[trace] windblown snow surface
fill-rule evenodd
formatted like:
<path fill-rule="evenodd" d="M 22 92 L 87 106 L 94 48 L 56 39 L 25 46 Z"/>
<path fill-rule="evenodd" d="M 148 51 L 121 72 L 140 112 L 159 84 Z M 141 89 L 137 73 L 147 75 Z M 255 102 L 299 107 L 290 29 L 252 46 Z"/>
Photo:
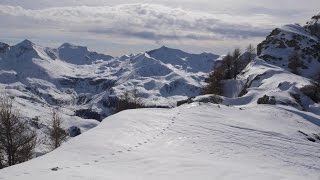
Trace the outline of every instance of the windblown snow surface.
<path fill-rule="evenodd" d="M 103 180 L 110 179 L 114 180 L 133 179 L 179 179 L 183 180 L 190 179 L 227 179 L 264 180 L 276 179 L 299 180 L 303 179 L 314 180 L 320 180 L 320 143 L 307 141 L 305 136 L 297 131 L 309 134 L 320 132 L 319 116 L 289 107 L 283 106 L 255 105 L 243 107 L 230 107 L 222 105 L 206 104 L 196 102 L 171 109 L 145 109 L 124 111 L 107 118 L 97 127 L 71 140 L 58 149 L 48 154 L 25 163 L 13 166 L 0 171 L 0 179 L 11 180 L 57 180 Z"/>

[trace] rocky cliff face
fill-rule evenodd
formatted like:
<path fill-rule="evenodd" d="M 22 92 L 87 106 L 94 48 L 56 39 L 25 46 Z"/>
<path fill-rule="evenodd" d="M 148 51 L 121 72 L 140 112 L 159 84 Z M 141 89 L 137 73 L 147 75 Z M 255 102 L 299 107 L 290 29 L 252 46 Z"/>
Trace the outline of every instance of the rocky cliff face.
<path fill-rule="evenodd" d="M 7 44 L 0 42 L 0 54 L 2 54 L 8 51 L 10 46 Z"/>
<path fill-rule="evenodd" d="M 320 12 L 319 14 L 312 17 L 311 21 L 307 22 L 307 23 L 304 27 L 313 35 L 318 37 L 320 40 Z"/>
<path fill-rule="evenodd" d="M 289 60 L 288 62 L 289 57 L 294 54 L 298 54 L 303 64 L 299 68 L 299 74 L 305 77 L 312 78 L 318 75 L 320 71 L 320 28 L 319 21 L 320 15 L 315 15 L 305 26 L 301 26 L 297 24 L 283 26 L 283 27 L 274 29 L 267 37 L 264 41 L 259 44 L 257 48 L 259 57 L 270 63 L 283 68 L 287 70 L 290 70 L 288 66 Z"/>

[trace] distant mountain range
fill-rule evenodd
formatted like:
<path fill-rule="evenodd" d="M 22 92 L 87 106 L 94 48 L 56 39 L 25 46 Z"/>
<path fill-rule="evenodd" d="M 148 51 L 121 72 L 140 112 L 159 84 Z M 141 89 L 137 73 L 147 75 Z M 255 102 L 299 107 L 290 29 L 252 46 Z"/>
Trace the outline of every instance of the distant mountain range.
<path fill-rule="evenodd" d="M 1 89 L 5 89 L 8 93 L 15 96 L 17 102 L 22 101 L 19 105 L 26 106 L 25 109 L 32 109 L 34 103 L 44 108 L 44 110 L 26 114 L 29 118 L 39 117 L 48 112 L 47 108 L 58 107 L 65 108 L 69 116 L 75 115 L 85 119 L 94 119 L 101 120 L 105 117 L 111 115 L 117 99 L 127 91 L 131 91 L 135 88 L 139 92 L 138 96 L 142 98 L 143 102 L 151 106 L 174 106 L 177 100 L 180 100 L 189 96 L 195 96 L 199 95 L 206 76 L 211 71 L 215 61 L 220 56 L 208 53 L 192 54 L 175 49 L 164 47 L 147 52 L 140 53 L 135 55 L 126 55 L 119 57 L 114 57 L 94 52 L 89 51 L 87 47 L 78 46 L 67 43 L 62 44 L 59 48 L 42 47 L 28 40 L 25 40 L 13 46 L 10 46 L 4 43 L 0 43 L 0 77 Z"/>

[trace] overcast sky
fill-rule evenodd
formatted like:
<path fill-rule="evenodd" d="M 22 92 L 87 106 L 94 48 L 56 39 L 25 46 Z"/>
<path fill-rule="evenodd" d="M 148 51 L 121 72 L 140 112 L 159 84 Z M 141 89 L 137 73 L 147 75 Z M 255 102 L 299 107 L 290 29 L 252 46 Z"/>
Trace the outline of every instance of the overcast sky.
<path fill-rule="evenodd" d="M 15 44 L 25 39 L 29 39 L 34 42 L 43 46 L 57 47 L 65 42 L 88 46 L 92 50 L 113 55 L 131 54 L 153 49 L 164 45 L 196 53 L 205 51 L 222 54 L 235 47 L 244 47 L 251 43 L 256 44 L 262 41 L 273 28 L 286 24 L 295 23 L 303 24 L 320 11 L 320 0 L 270 0 L 266 1 L 258 0 L 152 0 L 134 0 L 130 1 L 118 0 L 19 0 L 0 0 L 0 41 L 11 44 Z"/>

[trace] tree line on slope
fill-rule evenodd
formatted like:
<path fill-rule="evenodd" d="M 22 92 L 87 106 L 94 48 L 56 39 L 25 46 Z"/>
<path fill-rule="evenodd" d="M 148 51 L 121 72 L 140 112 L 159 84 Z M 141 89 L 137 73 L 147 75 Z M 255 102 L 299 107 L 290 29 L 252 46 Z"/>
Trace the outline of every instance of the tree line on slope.
<path fill-rule="evenodd" d="M 26 120 L 23 119 L 15 108 L 13 104 L 13 98 L 8 96 L 9 95 L 5 95 L 0 98 L 0 169 L 17 164 L 27 161 L 33 158 L 34 154 L 34 150 L 36 146 L 41 141 L 37 137 L 36 131 L 31 128 Z M 66 140 L 68 135 L 66 131 L 62 127 L 62 120 L 57 111 L 53 109 L 52 113 L 52 117 L 47 127 L 46 133 L 47 137 L 44 141 L 46 141 L 48 146 L 50 150 L 53 150 L 60 146 Z"/>
<path fill-rule="evenodd" d="M 224 80 L 231 79 L 236 79 L 237 75 L 245 68 L 250 61 L 252 61 L 255 56 L 256 52 L 256 50 L 251 44 L 246 48 L 247 56 L 242 57 L 241 54 L 241 49 L 239 48 L 234 49 L 232 53 L 229 52 L 218 64 L 216 64 L 213 70 L 209 75 L 209 76 L 206 80 L 207 84 L 203 89 L 203 94 L 212 94 L 223 95 L 223 85 L 222 81 Z"/>
<path fill-rule="evenodd" d="M 115 105 L 113 109 L 113 114 L 126 110 L 131 109 L 151 108 L 170 108 L 169 106 L 165 106 L 149 105 L 144 102 L 141 95 L 138 90 L 136 86 L 135 85 L 131 91 L 128 91 L 130 90 L 125 91 L 122 95 L 117 98 L 116 99 Z"/>
<path fill-rule="evenodd" d="M 240 49 L 236 48 L 232 53 L 229 52 L 214 68 L 212 72 L 211 72 L 206 80 L 207 84 L 203 89 L 203 94 L 210 94 L 223 95 L 223 81 L 230 79 L 236 79 L 237 75 L 254 59 L 256 53 L 256 49 L 250 44 L 246 49 L 247 56 L 243 56 Z M 312 85 L 305 86 L 300 89 L 303 94 L 307 96 L 316 103 L 320 102 L 320 72 L 310 81 Z M 301 55 L 296 51 L 295 51 L 287 57 L 288 63 L 288 68 L 293 74 L 300 75 L 299 68 L 307 68 L 301 59 Z M 275 104 L 274 97 L 270 97 L 266 96 L 260 98 L 257 103 L 260 104 Z M 298 103 L 301 104 L 297 99 Z"/>
<path fill-rule="evenodd" d="M 147 107 L 143 102 L 140 96 L 136 87 L 135 85 L 134 88 L 130 91 L 125 91 L 123 95 L 120 96 L 120 98 L 118 98 L 114 109 L 113 112 L 116 113 L 123 111 L 123 110 L 132 109 L 146 108 Z"/>

